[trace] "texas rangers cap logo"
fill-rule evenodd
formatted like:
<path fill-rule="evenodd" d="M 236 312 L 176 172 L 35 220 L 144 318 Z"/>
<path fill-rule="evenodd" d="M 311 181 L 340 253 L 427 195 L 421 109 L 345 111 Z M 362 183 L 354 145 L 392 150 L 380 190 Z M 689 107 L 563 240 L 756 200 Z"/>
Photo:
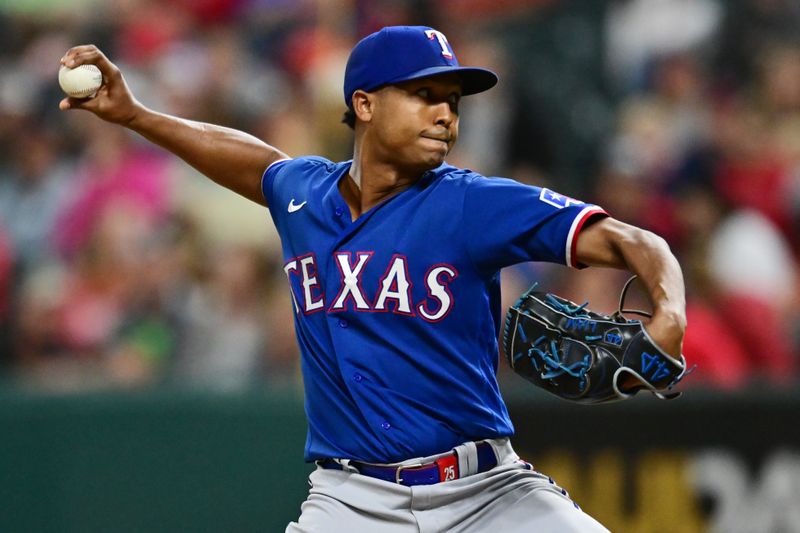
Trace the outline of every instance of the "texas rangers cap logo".
<path fill-rule="evenodd" d="M 425 30 L 425 35 L 431 40 L 436 39 L 441 47 L 441 53 L 445 58 L 450 59 L 454 59 L 455 57 L 452 51 L 445 35 L 438 31 L 433 29 Z"/>

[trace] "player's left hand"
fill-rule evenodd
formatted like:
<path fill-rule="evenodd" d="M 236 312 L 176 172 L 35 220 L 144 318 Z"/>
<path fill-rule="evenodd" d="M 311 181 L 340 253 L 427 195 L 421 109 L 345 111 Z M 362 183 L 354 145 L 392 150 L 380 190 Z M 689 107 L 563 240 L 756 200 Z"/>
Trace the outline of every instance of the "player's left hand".
<path fill-rule="evenodd" d="M 676 312 L 671 312 L 660 310 L 656 310 L 651 320 L 645 325 L 645 329 L 655 344 L 662 348 L 666 353 L 674 357 L 679 357 L 682 352 L 683 339 L 685 334 L 686 324 L 686 319 L 685 314 Z"/>
<path fill-rule="evenodd" d="M 605 315 L 591 311 L 587 302 L 581 305 L 549 293 L 529 289 L 507 313 L 503 339 L 506 355 L 513 369 L 524 378 L 561 398 L 582 403 L 599 403 L 630 398 L 641 390 L 648 390 L 661 399 L 671 399 L 679 396 L 671 390 L 686 374 L 687 366 L 681 350 L 685 321 L 685 313 L 672 311 L 668 303 L 659 307 L 654 315 L 644 311 L 624 308 L 624 300 L 634 276 L 625 285 L 621 293 L 619 308 L 613 315 Z M 643 320 L 626 318 L 626 311 L 651 319 L 645 328 Z"/>
<path fill-rule="evenodd" d="M 643 327 L 657 346 L 661 348 L 668 354 L 676 358 L 681 357 L 683 340 L 686 324 L 685 315 L 682 319 L 677 315 L 664 312 L 654 314 L 653 318 Z M 635 378 L 629 375 L 626 375 L 621 378 L 620 385 L 623 390 L 627 392 L 633 392 L 644 389 L 641 383 Z"/>

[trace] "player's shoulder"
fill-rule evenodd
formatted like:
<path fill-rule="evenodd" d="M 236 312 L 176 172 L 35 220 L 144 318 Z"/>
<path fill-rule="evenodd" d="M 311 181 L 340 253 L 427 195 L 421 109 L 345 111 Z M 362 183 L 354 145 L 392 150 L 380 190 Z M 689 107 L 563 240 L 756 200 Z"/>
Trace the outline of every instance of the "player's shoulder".
<path fill-rule="evenodd" d="M 487 176 L 468 168 L 460 168 L 448 164 L 444 164 L 434 170 L 441 182 L 455 187 L 475 189 L 499 187 L 506 187 L 510 186 L 531 188 L 533 190 L 540 190 L 536 186 L 524 184 L 516 180 L 507 177 L 495 176 Z"/>
<path fill-rule="evenodd" d="M 301 156 L 303 157 L 290 158 L 279 160 L 271 164 L 265 171 L 262 177 L 262 193 L 267 201 L 267 205 L 274 205 L 276 200 L 283 201 L 286 194 L 290 194 L 304 188 L 316 187 L 320 188 L 331 187 L 337 176 L 342 173 L 349 162 L 335 163 L 323 157 L 317 156 Z"/>
<path fill-rule="evenodd" d="M 445 184 L 462 189 L 468 200 L 480 203 L 488 201 L 517 201 L 524 200 L 530 208 L 540 207 L 545 210 L 560 209 L 568 207 L 582 207 L 589 204 L 543 186 L 526 183 L 512 178 L 497 176 L 486 176 L 466 168 L 460 168 L 447 165 L 443 165 L 435 170 L 440 176 L 440 181 Z"/>
<path fill-rule="evenodd" d="M 335 172 L 338 168 L 347 163 L 335 163 L 323 157 L 314 155 L 289 158 L 277 161 L 271 166 L 271 170 L 275 171 L 297 173 Z"/>
<path fill-rule="evenodd" d="M 444 163 L 430 172 L 434 175 L 436 182 L 443 186 L 450 187 L 464 188 L 474 181 L 486 180 L 488 178 L 479 173 L 468 168 L 461 168 Z"/>

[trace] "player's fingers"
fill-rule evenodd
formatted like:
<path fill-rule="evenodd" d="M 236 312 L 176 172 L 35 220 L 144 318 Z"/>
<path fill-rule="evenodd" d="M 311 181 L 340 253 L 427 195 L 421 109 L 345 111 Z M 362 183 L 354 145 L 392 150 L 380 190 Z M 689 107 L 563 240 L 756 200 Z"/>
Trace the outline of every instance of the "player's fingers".
<path fill-rule="evenodd" d="M 62 99 L 59 103 L 59 109 L 63 111 L 73 109 L 81 109 L 91 111 L 96 107 L 96 102 L 93 102 L 94 98 L 78 98 L 69 97 Z"/>
<path fill-rule="evenodd" d="M 74 68 L 83 64 L 93 64 L 97 66 L 106 80 L 110 79 L 118 74 L 119 70 L 105 55 L 105 54 L 94 45 L 81 45 L 69 49 L 65 55 L 61 58 L 61 63 L 70 68 Z"/>
<path fill-rule="evenodd" d="M 62 57 L 61 61 L 64 65 L 71 59 L 83 54 L 90 53 L 98 53 L 103 54 L 100 50 L 96 45 L 92 44 L 85 45 L 80 45 L 69 48 Z"/>
<path fill-rule="evenodd" d="M 82 52 L 90 50 L 97 49 L 97 46 L 93 44 L 88 44 L 86 45 L 79 45 L 71 47 L 67 50 L 62 58 L 62 63 L 67 59 L 73 55 Z"/>
<path fill-rule="evenodd" d="M 99 51 L 95 45 L 81 45 L 70 48 L 61 59 L 61 64 L 71 67 L 71 68 L 77 66 L 83 62 L 77 58 L 82 55 L 91 52 Z"/>

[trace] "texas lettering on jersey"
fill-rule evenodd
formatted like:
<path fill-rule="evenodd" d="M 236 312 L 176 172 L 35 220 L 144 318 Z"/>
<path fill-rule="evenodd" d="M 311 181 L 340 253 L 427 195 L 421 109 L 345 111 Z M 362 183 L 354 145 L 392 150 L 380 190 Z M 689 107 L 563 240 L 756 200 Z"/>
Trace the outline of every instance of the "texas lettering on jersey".
<path fill-rule="evenodd" d="M 363 280 L 364 269 L 373 257 L 374 252 L 334 252 L 333 257 L 340 274 L 337 295 L 329 302 L 325 302 L 325 291 L 319 279 L 315 254 L 307 254 L 290 260 L 283 266 L 289 280 L 296 312 L 308 314 L 325 309 L 329 312 L 352 310 L 364 312 L 392 312 L 396 314 L 419 317 L 428 322 L 439 322 L 451 311 L 455 302 L 448 286 L 459 274 L 453 265 L 440 264 L 430 266 L 422 280 L 427 291 L 427 297 L 415 303 L 412 297 L 413 280 L 409 279 L 408 258 L 397 253 L 393 256 L 372 292 L 365 290 Z M 301 294 L 295 294 L 293 276 L 300 280 Z"/>

